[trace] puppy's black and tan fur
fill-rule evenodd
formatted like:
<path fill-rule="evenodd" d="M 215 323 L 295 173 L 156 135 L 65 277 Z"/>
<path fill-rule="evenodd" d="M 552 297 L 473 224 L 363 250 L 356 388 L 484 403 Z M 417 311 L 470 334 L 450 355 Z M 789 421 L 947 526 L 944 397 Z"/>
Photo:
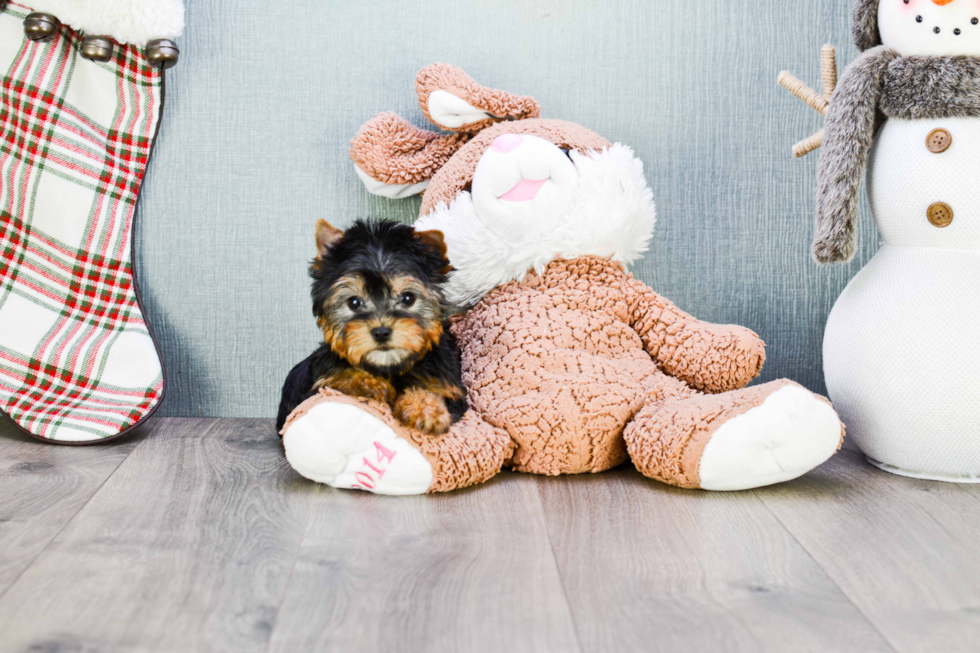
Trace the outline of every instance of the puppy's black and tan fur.
<path fill-rule="evenodd" d="M 357 222 L 344 233 L 320 219 L 316 232 L 318 255 L 311 265 L 313 312 L 325 340 L 313 354 L 293 368 L 284 384 L 276 429 L 281 429 L 291 410 L 325 386 L 346 394 L 373 399 L 391 405 L 397 418 L 405 425 L 438 436 L 463 416 L 467 408 L 455 338 L 447 330 L 443 320 L 445 305 L 441 287 L 451 269 L 440 231 L 415 232 L 411 227 L 389 221 Z"/>

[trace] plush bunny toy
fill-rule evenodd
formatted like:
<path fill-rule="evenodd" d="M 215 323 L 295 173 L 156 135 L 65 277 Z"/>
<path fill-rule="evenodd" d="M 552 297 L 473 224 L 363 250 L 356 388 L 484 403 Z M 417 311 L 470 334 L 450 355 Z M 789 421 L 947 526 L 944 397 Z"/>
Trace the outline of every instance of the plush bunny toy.
<path fill-rule="evenodd" d="M 980 0 L 857 0 L 854 18 L 855 38 L 864 54 L 846 70 L 830 104 L 819 168 L 815 257 L 820 262 L 848 261 L 855 252 L 854 226 L 861 178 L 867 164 L 869 200 L 884 246 L 843 292 L 829 317 L 824 342 L 825 374 L 830 395 L 859 447 L 880 467 L 899 474 L 957 481 L 980 481 L 980 351 L 975 338 L 980 312 L 980 127 Z"/>
<path fill-rule="evenodd" d="M 629 459 L 646 476 L 680 487 L 725 490 L 752 488 L 795 478 L 825 461 L 839 448 L 844 430 L 828 401 L 787 380 L 744 388 L 758 373 L 764 360 L 764 344 L 747 328 L 702 323 L 630 276 L 624 267 L 645 252 L 655 221 L 652 196 L 633 151 L 573 123 L 540 119 L 535 100 L 485 88 L 454 67 L 436 64 L 419 72 L 416 87 L 425 117 L 451 133 L 445 136 L 415 128 L 393 114 L 381 114 L 363 127 L 350 146 L 357 173 L 373 192 L 395 198 L 425 190 L 417 229 L 442 231 L 455 269 L 448 287 L 449 301 L 472 309 L 454 323 L 471 411 L 445 435 L 434 437 L 404 429 L 385 407 L 324 391 L 296 409 L 283 430 L 287 458 L 303 476 L 341 488 L 357 488 L 390 495 L 452 490 L 491 478 L 505 465 L 522 472 L 553 475 L 604 471 Z"/>

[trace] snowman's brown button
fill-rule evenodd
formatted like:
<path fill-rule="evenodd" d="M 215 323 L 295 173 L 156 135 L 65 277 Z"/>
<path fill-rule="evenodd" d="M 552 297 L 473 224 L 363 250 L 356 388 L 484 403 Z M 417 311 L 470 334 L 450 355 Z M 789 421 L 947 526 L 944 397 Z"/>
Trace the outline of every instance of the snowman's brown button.
<path fill-rule="evenodd" d="M 942 153 L 949 149 L 952 143 L 952 136 L 948 130 L 941 128 L 937 128 L 930 132 L 926 140 L 927 149 L 934 153 Z"/>
<path fill-rule="evenodd" d="M 944 228 L 950 225 L 953 220 L 954 214 L 952 208 L 947 204 L 941 202 L 937 202 L 929 206 L 927 213 L 928 220 L 933 225 L 939 228 Z"/>

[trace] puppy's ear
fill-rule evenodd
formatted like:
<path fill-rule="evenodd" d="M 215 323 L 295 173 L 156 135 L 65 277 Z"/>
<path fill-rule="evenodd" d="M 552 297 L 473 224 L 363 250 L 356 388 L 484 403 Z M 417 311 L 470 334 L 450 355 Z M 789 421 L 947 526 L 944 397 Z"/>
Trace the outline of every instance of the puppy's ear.
<path fill-rule="evenodd" d="M 444 236 L 442 232 L 438 230 L 430 230 L 415 233 L 417 238 L 428 245 L 440 254 L 442 258 L 448 262 L 447 253 L 447 247 L 444 240 Z M 453 269 L 451 265 L 447 265 L 439 270 L 440 273 L 447 274 Z"/>
<path fill-rule="evenodd" d="M 427 244 L 440 253 L 444 257 L 446 256 L 447 248 L 444 240 L 444 236 L 442 232 L 438 230 L 430 230 L 428 231 L 416 232 L 415 237 Z"/>
<path fill-rule="evenodd" d="M 318 219 L 316 226 L 316 237 L 317 259 L 322 259 L 330 248 L 343 237 L 344 232 L 334 227 L 322 219 Z"/>

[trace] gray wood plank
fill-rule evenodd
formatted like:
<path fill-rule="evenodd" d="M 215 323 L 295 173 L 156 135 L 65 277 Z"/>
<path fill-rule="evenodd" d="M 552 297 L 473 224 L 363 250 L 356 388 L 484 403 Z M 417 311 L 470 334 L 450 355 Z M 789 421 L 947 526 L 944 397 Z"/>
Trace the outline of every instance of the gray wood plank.
<path fill-rule="evenodd" d="M 746 493 L 716 494 L 680 491 L 648 481 L 626 467 L 603 475 L 549 479 L 506 474 L 484 486 L 446 496 L 393 499 L 320 488 L 296 476 L 286 465 L 268 420 L 165 420 L 154 420 L 136 439 L 99 447 L 72 448 L 43 445 L 0 427 L 0 582 L 0 650 L 155 651 L 483 651 L 852 651 L 973 651 L 980 640 L 980 564 L 975 553 L 980 534 L 980 487 L 903 479 L 868 468 L 852 450 L 794 483 Z"/>
<path fill-rule="evenodd" d="M 50 650 L 91 651 L 264 651 L 309 514 L 316 487 L 295 475 L 286 463 L 270 420 L 166 420 L 153 436 L 145 439 L 78 515 L 23 574 L 0 601 L 0 628 L 4 651 Z"/>
<path fill-rule="evenodd" d="M 826 465 L 791 484 L 757 492 L 760 498 L 900 653 L 976 651 L 980 648 L 980 556 L 976 555 L 980 534 L 980 488 L 908 479 L 884 473 L 867 465 L 857 451 L 843 451 Z"/>
<path fill-rule="evenodd" d="M 820 651 L 847 652 L 892 651 L 885 641 L 752 493 L 716 494 L 675 489 L 646 479 L 632 469 L 625 467 L 602 475 L 538 480 L 553 546 L 582 647 L 585 652 L 644 650 L 718 653 L 730 651 Z"/>
<path fill-rule="evenodd" d="M 545 529 L 541 505 L 532 479 L 505 474 L 485 485 L 450 495 L 406 498 L 385 498 L 324 488 L 317 497 L 310 524 L 272 639 L 271 651 L 414 652 L 567 652 L 579 650 Z"/>
<path fill-rule="evenodd" d="M 32 439 L 14 428 L 7 418 L 0 416 L 0 597 L 87 502 L 132 451 L 142 437 L 151 436 L 156 427 L 151 422 L 124 442 L 86 447 L 70 447 L 47 444 Z"/>

